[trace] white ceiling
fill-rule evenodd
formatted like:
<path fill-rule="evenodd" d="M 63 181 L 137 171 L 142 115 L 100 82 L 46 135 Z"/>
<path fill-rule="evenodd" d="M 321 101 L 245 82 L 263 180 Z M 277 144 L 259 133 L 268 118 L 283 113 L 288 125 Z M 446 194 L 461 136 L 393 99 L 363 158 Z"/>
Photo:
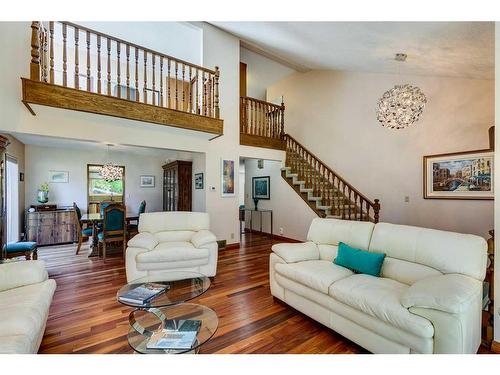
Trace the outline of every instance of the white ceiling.
<path fill-rule="evenodd" d="M 108 148 L 106 143 L 93 142 L 89 141 L 60 138 L 36 135 L 20 133 L 12 133 L 13 136 L 26 145 L 33 145 L 47 147 L 71 149 L 86 150 L 93 152 L 107 152 Z M 119 152 L 123 153 L 161 158 L 168 160 L 174 160 L 178 159 L 185 160 L 192 160 L 193 153 L 173 150 L 125 145 L 115 144 L 109 148 L 109 152 Z"/>
<path fill-rule="evenodd" d="M 293 65 L 308 69 L 328 69 L 388 73 L 397 73 L 408 74 L 489 79 L 494 79 L 494 23 L 490 22 L 211 22 L 216 26 L 239 37 L 242 41 L 255 46 L 283 61 L 288 61 Z M 407 63 L 394 62 L 394 54 L 402 51 L 408 55 Z"/>

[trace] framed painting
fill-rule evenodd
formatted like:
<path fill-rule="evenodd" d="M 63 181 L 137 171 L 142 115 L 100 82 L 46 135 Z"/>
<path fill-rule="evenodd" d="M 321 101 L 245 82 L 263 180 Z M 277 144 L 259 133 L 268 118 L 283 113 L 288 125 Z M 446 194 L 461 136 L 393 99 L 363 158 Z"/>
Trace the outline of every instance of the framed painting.
<path fill-rule="evenodd" d="M 235 164 L 234 160 L 229 160 L 221 159 L 221 197 L 235 197 Z"/>
<path fill-rule="evenodd" d="M 270 198 L 270 177 L 268 176 L 263 176 L 259 177 L 253 177 L 252 180 L 252 195 L 253 199 L 259 199 L 269 200 Z"/>
<path fill-rule="evenodd" d="M 47 182 L 54 183 L 68 183 L 69 181 L 69 172 L 67 171 L 60 171 L 50 170 L 49 173 L 49 181 Z"/>
<path fill-rule="evenodd" d="M 195 176 L 195 189 L 203 189 L 204 187 L 203 173 L 196 173 Z"/>
<path fill-rule="evenodd" d="M 424 176 L 423 187 L 425 199 L 494 199 L 494 187 L 493 183 L 494 173 L 494 152 L 490 149 L 434 155 L 423 156 L 423 170 Z"/>
<path fill-rule="evenodd" d="M 153 175 L 141 175 L 140 178 L 140 187 L 143 188 L 154 188 L 155 186 L 155 176 Z"/>

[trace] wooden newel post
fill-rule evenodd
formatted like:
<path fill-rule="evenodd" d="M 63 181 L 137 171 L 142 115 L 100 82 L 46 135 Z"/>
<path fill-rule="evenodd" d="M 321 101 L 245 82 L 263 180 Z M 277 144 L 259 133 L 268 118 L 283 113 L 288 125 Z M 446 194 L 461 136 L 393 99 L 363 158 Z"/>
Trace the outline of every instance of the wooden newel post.
<path fill-rule="evenodd" d="M 376 199 L 375 198 L 373 207 L 374 211 L 374 222 L 377 223 L 379 222 L 379 218 L 380 206 L 379 199 Z"/>
<path fill-rule="evenodd" d="M 220 118 L 219 98 L 219 81 L 220 71 L 218 66 L 215 67 L 214 82 L 215 89 L 214 98 L 214 104 L 215 118 Z"/>
<path fill-rule="evenodd" d="M 39 36 L 40 30 L 40 21 L 33 21 L 31 25 L 32 32 L 31 39 L 31 51 L 30 74 L 30 79 L 36 81 L 40 81 L 40 40 Z"/>
<path fill-rule="evenodd" d="M 284 139 L 285 132 L 284 129 L 284 119 L 285 107 L 283 99 L 283 96 L 282 98 L 281 107 L 280 132 L 280 139 Z"/>

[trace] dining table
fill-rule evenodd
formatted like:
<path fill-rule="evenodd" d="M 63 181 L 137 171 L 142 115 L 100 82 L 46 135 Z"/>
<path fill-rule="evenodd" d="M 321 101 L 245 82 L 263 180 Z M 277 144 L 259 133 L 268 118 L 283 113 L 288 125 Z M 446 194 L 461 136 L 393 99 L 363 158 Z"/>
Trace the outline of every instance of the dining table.
<path fill-rule="evenodd" d="M 92 250 L 88 257 L 94 257 L 98 256 L 98 226 L 103 220 L 103 215 L 100 213 L 88 213 L 82 215 L 81 220 L 81 224 L 89 224 L 92 228 L 92 237 L 91 248 Z M 139 214 L 134 212 L 126 212 L 126 223 L 128 224 L 134 221 L 138 221 L 139 217 Z"/>

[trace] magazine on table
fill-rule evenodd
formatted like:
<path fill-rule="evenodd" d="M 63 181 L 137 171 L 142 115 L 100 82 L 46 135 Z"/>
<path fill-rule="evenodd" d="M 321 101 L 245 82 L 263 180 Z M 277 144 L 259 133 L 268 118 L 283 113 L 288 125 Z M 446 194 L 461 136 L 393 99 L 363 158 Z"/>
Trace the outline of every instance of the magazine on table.
<path fill-rule="evenodd" d="M 164 326 L 165 328 L 162 329 L 153 333 L 147 344 L 147 349 L 175 349 L 179 350 L 192 348 L 197 338 L 197 336 L 201 326 L 201 320 L 166 320 Z"/>
<path fill-rule="evenodd" d="M 130 290 L 119 298 L 121 301 L 131 303 L 144 305 L 150 302 L 155 298 L 166 291 L 171 287 L 168 285 L 157 283 L 145 283 Z"/>

